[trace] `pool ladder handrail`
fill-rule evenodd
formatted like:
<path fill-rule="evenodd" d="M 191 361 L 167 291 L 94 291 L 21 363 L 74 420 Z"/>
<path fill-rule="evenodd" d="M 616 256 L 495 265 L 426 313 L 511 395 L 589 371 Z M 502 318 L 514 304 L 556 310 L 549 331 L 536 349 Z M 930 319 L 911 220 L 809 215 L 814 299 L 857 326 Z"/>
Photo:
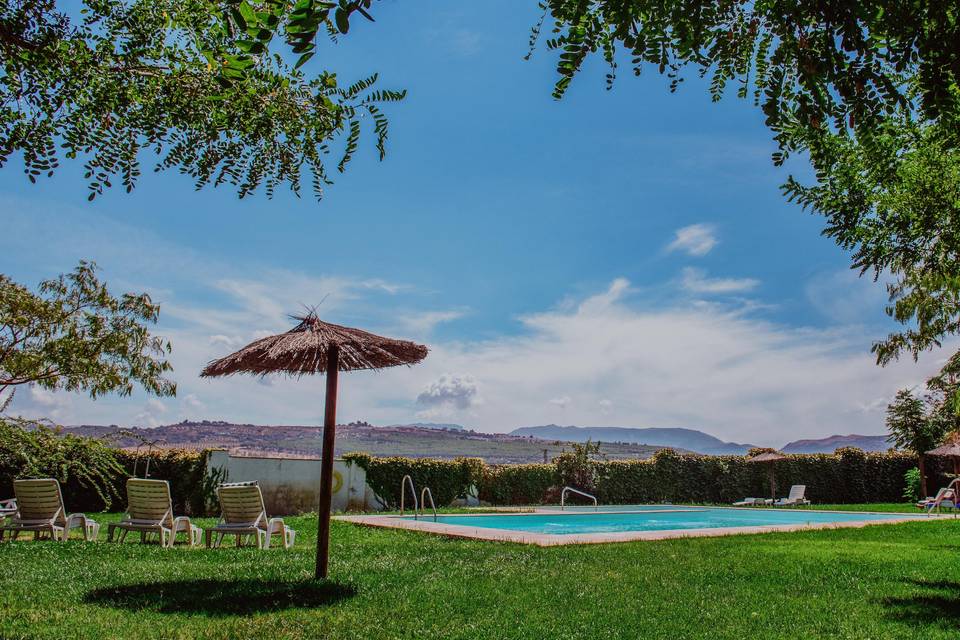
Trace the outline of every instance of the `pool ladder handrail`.
<path fill-rule="evenodd" d="M 592 500 L 596 511 L 599 510 L 597 498 L 590 494 L 569 486 L 565 486 L 561 493 L 561 510 L 565 510 L 565 500 L 567 492 L 571 492 L 588 498 Z"/>
<path fill-rule="evenodd" d="M 414 510 L 414 518 L 417 519 L 424 514 L 426 503 L 426 498 L 429 497 L 430 506 L 433 512 L 434 521 L 437 520 L 438 515 L 430 487 L 424 487 L 420 495 L 420 500 L 418 501 L 414 483 L 410 475 L 405 475 L 402 479 L 401 483 L 400 504 L 400 515 L 403 516 L 405 511 L 405 490 L 408 484 L 413 498 Z"/>
<path fill-rule="evenodd" d="M 429 498 L 431 509 L 432 507 L 434 521 L 436 522 L 438 516 L 437 511 L 432 494 L 432 492 L 429 487 L 424 487 L 421 492 L 420 498 L 421 514 L 425 511 L 426 503 L 426 498 Z"/>
<path fill-rule="evenodd" d="M 408 482 L 409 484 L 414 504 L 414 509 L 415 517 L 419 510 L 419 505 L 416 492 L 412 478 L 410 475 L 404 475 L 401 482 L 400 503 L 400 515 L 404 515 L 405 505 L 405 489 Z"/>

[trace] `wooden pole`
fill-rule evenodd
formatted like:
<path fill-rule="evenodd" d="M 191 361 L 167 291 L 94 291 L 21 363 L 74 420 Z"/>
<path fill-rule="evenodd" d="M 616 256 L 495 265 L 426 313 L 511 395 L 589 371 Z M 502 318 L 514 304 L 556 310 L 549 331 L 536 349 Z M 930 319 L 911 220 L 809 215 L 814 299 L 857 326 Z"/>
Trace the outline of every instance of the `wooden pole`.
<path fill-rule="evenodd" d="M 920 477 L 920 486 L 921 500 L 925 500 L 928 496 L 926 478 L 925 461 L 925 457 L 923 453 L 919 453 L 918 465 Z"/>
<path fill-rule="evenodd" d="M 330 515 L 331 511 L 336 419 L 336 408 L 339 352 L 337 346 L 331 346 L 327 356 L 325 412 L 321 462 L 320 485 L 318 507 L 318 528 L 315 579 L 326 579 L 328 572 Z"/>
<path fill-rule="evenodd" d="M 771 496 L 772 499 L 776 500 L 776 488 L 775 471 L 774 467 L 775 463 L 771 461 L 768 467 L 769 480 L 770 484 Z"/>

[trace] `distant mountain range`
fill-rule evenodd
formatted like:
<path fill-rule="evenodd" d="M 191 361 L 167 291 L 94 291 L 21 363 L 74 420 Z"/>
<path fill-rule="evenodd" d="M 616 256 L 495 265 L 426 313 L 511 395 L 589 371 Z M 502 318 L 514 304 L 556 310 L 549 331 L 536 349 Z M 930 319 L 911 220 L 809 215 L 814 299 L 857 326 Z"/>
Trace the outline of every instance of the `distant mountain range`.
<path fill-rule="evenodd" d="M 510 435 L 574 442 L 597 441 L 605 443 L 640 443 L 654 447 L 668 447 L 687 450 L 708 455 L 742 455 L 755 445 L 726 442 L 698 430 L 682 428 L 646 428 L 561 426 L 552 425 L 524 427 L 513 430 Z M 790 442 L 779 449 L 785 453 L 833 453 L 838 447 L 856 447 L 868 452 L 888 450 L 891 446 L 886 435 L 863 435 L 851 434 L 831 436 L 819 439 L 806 439 Z"/>
<path fill-rule="evenodd" d="M 509 435 L 574 442 L 597 441 L 605 443 L 625 443 L 644 444 L 649 446 L 677 448 L 710 455 L 733 455 L 744 454 L 755 445 L 726 442 L 698 430 L 683 428 L 644 428 L 560 426 L 552 424 L 543 426 L 522 427 L 511 431 Z"/>
<path fill-rule="evenodd" d="M 837 448 L 846 447 L 856 447 L 866 451 L 886 451 L 892 447 L 891 443 L 887 441 L 887 435 L 861 435 L 852 434 L 848 435 L 836 435 L 820 439 L 807 439 L 790 442 L 780 450 L 785 453 L 833 453 Z"/>
<path fill-rule="evenodd" d="M 586 427 L 549 425 L 517 428 L 508 434 L 479 433 L 457 424 L 443 423 L 418 423 L 378 426 L 363 422 L 355 422 L 337 427 L 337 454 L 353 451 L 365 451 L 374 455 L 451 458 L 459 456 L 481 457 L 492 463 L 544 461 L 569 448 L 569 443 L 591 441 L 602 443 L 602 453 L 609 458 L 647 458 L 660 448 L 711 455 L 743 455 L 754 445 L 726 442 L 699 430 L 683 428 Z M 149 428 L 120 429 L 116 426 L 85 425 L 64 429 L 73 434 L 106 438 L 117 446 L 129 448 L 147 447 L 224 448 L 248 454 L 315 456 L 320 452 L 322 427 L 312 426 L 234 424 L 222 421 L 200 420 Z M 867 451 L 886 451 L 890 446 L 885 436 L 851 435 L 792 441 L 781 448 L 784 453 L 832 453 L 836 448 L 851 446 Z"/>
<path fill-rule="evenodd" d="M 571 447 L 569 442 L 548 441 L 505 434 L 478 433 L 458 425 L 426 423 L 403 425 L 375 426 L 365 422 L 337 425 L 336 454 L 361 451 L 377 456 L 429 457 L 434 458 L 479 457 L 490 463 L 526 463 L 550 460 Z M 67 433 L 108 439 L 114 446 L 144 451 L 150 448 L 223 448 L 238 454 L 251 456 L 316 457 L 321 453 L 322 427 L 316 426 L 235 424 L 222 421 L 189 421 L 150 428 L 121 429 L 117 426 L 86 425 L 64 428 Z M 650 457 L 660 448 L 641 444 L 603 444 L 603 454 L 611 459 L 641 459 Z"/>

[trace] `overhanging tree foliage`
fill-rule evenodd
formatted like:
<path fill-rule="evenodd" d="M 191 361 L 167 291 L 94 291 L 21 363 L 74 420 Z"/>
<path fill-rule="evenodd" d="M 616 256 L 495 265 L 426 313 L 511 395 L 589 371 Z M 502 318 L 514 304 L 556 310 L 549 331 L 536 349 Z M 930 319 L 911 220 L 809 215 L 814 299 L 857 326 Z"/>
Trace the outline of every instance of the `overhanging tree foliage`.
<path fill-rule="evenodd" d="M 960 88 L 960 4 L 935 0 L 826 0 L 814 3 L 791 0 L 586 0 L 543 0 L 540 6 L 553 25 L 546 47 L 559 53 L 554 97 L 561 98 L 590 56 L 600 55 L 609 67 L 606 85 L 611 86 L 624 57 L 637 76 L 648 66 L 669 77 L 671 91 L 680 85 L 685 67 L 709 79 L 712 98 L 718 101 L 730 85 L 761 109 L 779 147 L 772 160 L 779 166 L 795 151 L 807 151 L 816 174 L 816 184 L 804 186 L 791 177 L 783 187 L 786 195 L 827 218 L 825 233 L 853 254 L 853 267 L 876 277 L 891 276 L 889 315 L 909 327 L 874 346 L 879 363 L 884 364 L 906 352 L 915 356 L 960 330 L 960 274 L 957 227 L 960 216 Z M 534 26 L 530 48 L 536 47 L 544 22 Z"/>
<path fill-rule="evenodd" d="M 113 392 L 128 396 L 136 383 L 151 393 L 161 396 L 174 396 L 177 387 L 163 375 L 172 368 L 165 356 L 170 352 L 170 343 L 150 334 L 147 325 L 157 322 L 159 308 L 147 294 L 125 294 L 115 298 L 97 277 L 94 263 L 81 262 L 73 272 L 41 283 L 37 294 L 0 273 L 0 409 L 5 407 L 16 389 L 24 385 L 36 385 L 49 390 L 85 391 L 93 398 Z"/>
<path fill-rule="evenodd" d="M 897 447 L 920 455 L 942 444 L 948 435 L 960 429 L 960 417 L 956 404 L 960 389 L 960 352 L 952 356 L 940 371 L 926 381 L 926 391 L 922 396 L 918 396 L 913 389 L 902 389 L 896 395 L 894 400 L 887 408 L 886 425 L 890 434 L 888 440 Z"/>
<path fill-rule="evenodd" d="M 357 148 L 364 117 L 370 120 L 381 159 L 384 155 L 389 124 L 379 105 L 403 99 L 404 91 L 374 90 L 376 74 L 343 87 L 333 72 L 307 78 L 299 68 L 315 53 L 314 39 L 321 28 L 332 36 L 348 32 L 350 16 L 359 13 L 369 18 L 370 0 L 335 3 L 306 0 L 84 0 L 80 15 L 68 15 L 58 0 L 4 0 L 0 7 L 0 167 L 19 154 L 29 180 L 52 175 L 63 158 L 83 161 L 91 200 L 118 181 L 129 192 L 141 175 L 141 152 L 157 154 L 156 170 L 175 169 L 190 176 L 196 186 L 232 184 L 242 198 L 263 186 L 268 196 L 284 183 L 299 195 L 305 170 L 317 199 L 330 179 L 324 160 L 336 140 L 343 140 L 336 168 L 342 172 Z M 285 48 L 269 47 L 278 33 L 288 42 Z M 282 53 L 296 54 L 295 63 L 287 63 Z"/>

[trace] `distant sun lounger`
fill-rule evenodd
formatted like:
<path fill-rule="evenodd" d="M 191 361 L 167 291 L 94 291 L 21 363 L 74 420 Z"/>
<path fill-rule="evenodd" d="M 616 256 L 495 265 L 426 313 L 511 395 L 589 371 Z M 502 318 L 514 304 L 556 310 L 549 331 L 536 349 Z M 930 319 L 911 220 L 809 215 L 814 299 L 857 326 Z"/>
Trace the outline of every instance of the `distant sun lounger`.
<path fill-rule="evenodd" d="M 0 525 L 0 541 L 9 530 L 13 539 L 17 539 L 19 533 L 32 532 L 36 541 L 48 533 L 53 540 L 66 541 L 72 529 L 80 529 L 86 542 L 96 540 L 101 525 L 82 513 L 68 514 L 65 508 L 59 482 L 54 478 L 45 479 L 21 479 L 13 481 L 16 504 L 16 512 L 11 515 L 10 522 Z"/>
<path fill-rule="evenodd" d="M 917 507 L 923 509 L 929 513 L 935 509 L 939 512 L 941 508 L 948 508 L 957 509 L 957 495 L 960 490 L 960 478 L 956 478 L 946 487 L 940 489 L 936 496 L 927 498 L 917 503 Z"/>
<path fill-rule="evenodd" d="M 791 488 L 787 498 L 782 498 L 777 500 L 772 504 L 775 506 L 784 506 L 805 505 L 810 504 L 810 501 L 805 498 L 806 485 L 793 485 Z"/>
<path fill-rule="evenodd" d="M 748 497 L 741 501 L 733 503 L 733 506 L 763 506 L 772 505 L 774 501 L 771 499 Z"/>
<path fill-rule="evenodd" d="M 268 518 L 266 512 L 261 489 L 256 482 L 223 483 L 217 490 L 222 512 L 221 520 L 215 527 L 206 530 L 206 544 L 207 548 L 220 546 L 225 535 L 236 535 L 236 545 L 241 547 L 244 537 L 255 536 L 258 548 L 269 549 L 272 537 L 276 534 L 280 536 L 284 548 L 288 549 L 293 546 L 296 532 L 285 524 L 281 518 Z"/>
<path fill-rule="evenodd" d="M 108 541 L 112 541 L 116 528 L 122 531 L 117 541 L 122 542 L 127 534 L 132 531 L 140 533 L 141 542 L 145 542 L 148 535 L 155 533 L 159 535 L 160 546 L 173 547 L 178 533 L 185 533 L 189 546 L 201 544 L 202 530 L 191 523 L 190 519 L 184 516 L 174 517 L 172 499 L 169 484 L 167 480 L 129 478 L 126 485 L 128 507 L 124 519 L 117 523 L 108 524 Z"/>

